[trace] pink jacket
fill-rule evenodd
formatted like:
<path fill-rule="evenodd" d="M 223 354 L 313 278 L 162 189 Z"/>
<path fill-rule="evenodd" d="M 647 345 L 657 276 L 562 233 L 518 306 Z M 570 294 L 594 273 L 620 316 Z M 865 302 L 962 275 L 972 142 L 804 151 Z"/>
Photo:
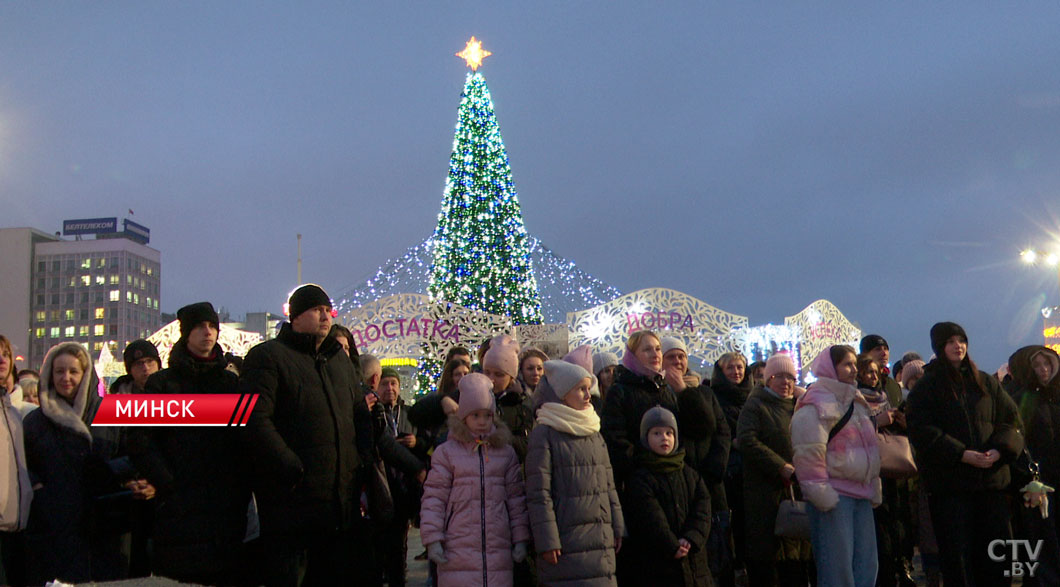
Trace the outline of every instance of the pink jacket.
<path fill-rule="evenodd" d="M 510 445 L 510 434 L 503 424 L 479 446 L 464 423 L 453 416 L 449 421 L 449 439 L 434 451 L 421 503 L 421 538 L 424 545 L 442 541 L 448 563 L 438 566 L 439 587 L 481 585 L 492 587 L 513 585 L 513 561 L 511 551 L 515 543 L 530 541 L 529 523 L 521 468 L 514 450 Z"/>
<path fill-rule="evenodd" d="M 798 401 L 791 422 L 791 435 L 794 452 L 793 463 L 804 497 L 820 511 L 829 511 L 838 504 L 839 495 L 868 500 L 875 506 L 881 504 L 880 460 L 875 426 L 871 418 L 868 404 L 855 387 L 836 380 L 833 367 L 829 378 L 818 365 L 814 368 L 819 378 Z M 828 443 L 828 433 L 843 416 L 853 401 L 855 408 L 850 419 L 832 441 Z M 824 358 L 831 368 L 830 359 Z"/>

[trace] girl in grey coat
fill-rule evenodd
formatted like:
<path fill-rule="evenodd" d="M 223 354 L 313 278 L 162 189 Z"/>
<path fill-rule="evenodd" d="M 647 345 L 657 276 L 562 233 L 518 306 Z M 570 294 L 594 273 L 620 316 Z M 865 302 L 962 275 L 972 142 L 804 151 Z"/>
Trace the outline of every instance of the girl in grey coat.
<path fill-rule="evenodd" d="M 575 585 L 581 586 L 616 585 L 616 552 L 620 549 L 624 525 L 607 449 L 600 431 L 600 420 L 590 401 L 595 377 L 582 367 L 562 361 L 546 361 L 545 374 L 535 392 L 537 425 L 531 432 L 526 463 L 526 486 L 532 534 L 538 557 L 537 567 L 540 584 L 552 586 Z"/>

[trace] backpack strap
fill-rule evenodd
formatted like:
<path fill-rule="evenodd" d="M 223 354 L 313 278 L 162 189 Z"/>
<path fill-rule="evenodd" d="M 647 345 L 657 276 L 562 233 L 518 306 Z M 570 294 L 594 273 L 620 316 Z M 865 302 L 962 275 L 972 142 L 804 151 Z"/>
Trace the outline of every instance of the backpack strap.
<path fill-rule="evenodd" d="M 828 439 L 829 443 L 849 421 L 852 416 L 854 409 L 854 401 L 852 401 L 843 417 L 835 424 L 829 432 Z"/>

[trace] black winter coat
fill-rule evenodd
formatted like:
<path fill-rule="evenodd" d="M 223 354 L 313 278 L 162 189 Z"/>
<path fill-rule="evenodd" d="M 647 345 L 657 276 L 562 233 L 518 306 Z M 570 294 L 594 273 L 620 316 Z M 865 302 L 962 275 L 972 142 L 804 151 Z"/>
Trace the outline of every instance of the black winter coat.
<path fill-rule="evenodd" d="M 724 481 L 731 444 L 732 436 L 722 408 L 709 386 L 702 385 L 692 388 L 687 388 L 676 395 L 679 409 L 678 424 L 686 456 L 686 462 L 698 472 L 707 486 L 711 496 L 712 511 L 717 512 L 728 510 Z"/>
<path fill-rule="evenodd" d="M 925 366 L 925 373 L 908 397 L 908 435 L 913 446 L 921 481 L 931 493 L 951 493 L 1006 489 L 1010 481 L 1009 463 L 1013 461 L 1023 449 L 1024 441 L 1019 429 L 1020 423 L 1016 405 L 992 376 L 980 371 L 979 377 L 984 389 L 976 385 L 970 368 L 966 364 L 960 370 L 960 389 L 952 389 L 945 372 L 947 366 L 937 359 Z M 1002 456 L 990 469 L 980 469 L 961 462 L 964 450 L 986 451 L 996 448 Z"/>
<path fill-rule="evenodd" d="M 524 391 L 521 383 L 514 378 L 511 383 L 505 391 L 497 397 L 496 403 L 498 416 L 508 427 L 511 432 L 511 444 L 517 455 L 520 464 L 524 463 L 528 449 L 529 435 L 534 426 L 535 419 L 532 407 L 532 397 Z"/>
<path fill-rule="evenodd" d="M 408 415 L 409 409 L 399 397 L 396 405 L 389 408 L 379 403 L 382 429 L 378 442 L 381 453 L 385 451 L 382 445 L 392 443 L 393 457 L 382 457 L 387 466 L 388 480 L 398 515 L 411 520 L 418 512 L 422 491 L 421 485 L 415 477 L 418 472 L 425 469 L 429 459 L 427 455 L 428 440 L 425 436 L 421 436 L 409 420 Z M 410 434 L 416 438 L 416 445 L 411 450 L 396 442 L 396 437 Z"/>
<path fill-rule="evenodd" d="M 655 406 L 662 406 L 680 417 L 677 398 L 660 376 L 650 378 L 636 374 L 620 365 L 616 370 L 614 383 L 606 396 L 601 425 L 601 432 L 607 444 L 616 483 L 621 493 L 624 483 L 632 473 L 634 467 L 632 457 L 635 447 L 639 446 L 640 430 L 640 422 L 645 412 Z"/>
<path fill-rule="evenodd" d="M 745 514 L 744 518 L 747 558 L 751 561 L 773 561 L 777 555 L 779 541 L 774 535 L 775 522 L 780 502 L 788 497 L 780 471 L 784 465 L 792 463 L 793 455 L 790 427 L 796 401 L 792 398 L 779 398 L 763 387 L 757 387 L 748 398 L 738 423 L 737 436 L 740 442 L 743 465 L 743 481 L 742 485 Z"/>
<path fill-rule="evenodd" d="M 710 531 L 710 496 L 703 481 L 692 468 L 683 465 L 683 456 L 673 452 L 669 468 L 664 461 L 669 457 L 661 457 L 639 447 L 635 459 L 641 464 L 627 481 L 626 494 L 631 506 L 623 508 L 629 537 L 623 546 L 622 553 L 626 554 L 628 550 L 631 563 L 628 568 L 633 577 L 623 577 L 623 583 L 631 585 L 708 586 L 713 584 L 707 560 L 706 544 Z M 673 559 L 682 537 L 693 545 L 687 556 L 680 559 Z"/>
<path fill-rule="evenodd" d="M 352 527 L 359 519 L 359 502 L 357 426 L 372 424 L 355 414 L 355 406 L 365 403 L 360 389 L 361 371 L 343 352 L 339 343 L 330 334 L 317 349 L 315 335 L 295 332 L 289 323 L 284 323 L 277 337 L 252 348 L 246 356 L 239 386 L 240 393 L 257 393 L 259 397 L 250 417 L 244 439 L 246 452 L 255 474 L 253 480 L 263 535 L 293 535 L 305 538 Z"/>
<path fill-rule="evenodd" d="M 139 427 L 130 430 L 129 452 L 140 473 L 156 488 L 155 519 L 152 532 L 155 572 L 172 578 L 204 576 L 233 567 L 247 528 L 247 507 L 250 497 L 249 473 L 244 466 L 237 428 L 219 427 Z M 214 347 L 211 360 L 198 360 L 190 354 L 183 339 L 175 344 L 169 357 L 169 367 L 152 375 L 144 387 L 148 394 L 237 394 L 238 376 L 225 369 L 227 363 L 220 345 Z"/>
<path fill-rule="evenodd" d="M 126 571 L 117 548 L 117 538 L 122 530 L 106 526 L 103 514 L 112 510 L 109 505 L 122 501 L 121 496 L 100 500 L 100 496 L 114 496 L 122 491 L 119 480 L 110 473 L 107 462 L 122 455 L 119 427 L 90 427 L 101 401 L 96 389 L 94 371 L 86 372 L 79 392 L 85 399 L 80 419 L 88 428 L 81 428 L 73 422 L 74 414 L 59 408 L 62 399 L 49 386 L 48 375 L 51 371 L 51 351 L 43 369 L 39 396 L 42 407 L 31 412 L 23 419 L 27 466 L 35 490 L 26 532 L 27 580 L 30 584 L 41 584 L 58 578 L 68 583 L 119 579 Z"/>

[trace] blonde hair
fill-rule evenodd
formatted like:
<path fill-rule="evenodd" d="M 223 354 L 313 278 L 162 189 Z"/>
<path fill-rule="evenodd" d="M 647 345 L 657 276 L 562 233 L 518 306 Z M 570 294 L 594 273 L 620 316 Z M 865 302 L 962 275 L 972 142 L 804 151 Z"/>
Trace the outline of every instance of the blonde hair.
<path fill-rule="evenodd" d="M 717 361 L 717 365 L 724 370 L 733 360 L 739 360 L 743 363 L 745 368 L 747 367 L 747 360 L 745 356 L 738 352 L 729 352 L 720 356 Z"/>
<path fill-rule="evenodd" d="M 661 340 L 657 334 L 650 330 L 641 330 L 635 332 L 628 338 L 626 346 L 627 350 L 635 354 L 637 349 L 644 338 L 649 336 L 653 338 L 661 344 Z"/>
<path fill-rule="evenodd" d="M 61 345 L 56 349 L 52 358 L 52 365 L 54 365 L 54 359 L 62 355 L 69 355 L 78 359 L 83 372 L 87 374 L 91 366 L 91 360 L 86 349 L 82 345 L 75 343 Z"/>

